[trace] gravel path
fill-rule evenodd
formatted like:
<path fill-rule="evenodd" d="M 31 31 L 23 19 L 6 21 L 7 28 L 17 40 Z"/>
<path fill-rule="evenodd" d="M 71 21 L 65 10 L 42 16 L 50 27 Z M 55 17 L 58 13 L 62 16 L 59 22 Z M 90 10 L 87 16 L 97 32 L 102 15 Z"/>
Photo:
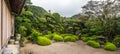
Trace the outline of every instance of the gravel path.
<path fill-rule="evenodd" d="M 19 54 L 30 54 L 31 51 L 31 54 L 120 54 L 120 50 L 114 51 L 107 51 L 103 49 L 99 48 L 100 49 L 93 48 L 87 45 L 85 45 L 87 44 L 81 41 L 76 41 L 78 42 L 68 42 L 66 43 L 62 42 L 58 42 L 51 44 L 53 45 L 45 46 L 41 46 L 34 44 L 26 44 L 26 46 L 21 48 L 20 51 L 21 53 Z"/>

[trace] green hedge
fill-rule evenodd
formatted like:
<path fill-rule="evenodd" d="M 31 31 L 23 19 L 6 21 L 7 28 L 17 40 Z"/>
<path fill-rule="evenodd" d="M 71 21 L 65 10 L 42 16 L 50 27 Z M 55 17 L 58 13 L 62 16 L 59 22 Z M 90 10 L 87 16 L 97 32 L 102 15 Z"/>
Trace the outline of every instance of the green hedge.
<path fill-rule="evenodd" d="M 71 36 L 66 36 L 64 39 L 65 42 L 73 42 L 77 41 L 76 38 L 75 38 Z"/>
<path fill-rule="evenodd" d="M 52 38 L 56 41 L 63 41 L 63 37 L 59 36 L 55 36 Z"/>
<path fill-rule="evenodd" d="M 91 36 L 89 37 L 85 35 L 86 36 L 82 36 L 81 39 L 82 40 L 85 42 L 90 41 L 88 40 L 93 40 L 94 41 L 98 39 L 96 35 Z"/>
<path fill-rule="evenodd" d="M 81 37 L 81 40 L 85 42 L 87 42 L 89 39 L 86 37 Z"/>
<path fill-rule="evenodd" d="M 51 40 L 47 39 L 49 38 L 43 37 L 38 37 L 37 44 L 44 46 L 49 45 L 52 43 Z"/>
<path fill-rule="evenodd" d="M 117 48 L 113 43 L 107 42 L 104 47 L 105 51 L 106 50 L 114 51 L 118 49 Z"/>
<path fill-rule="evenodd" d="M 82 34 L 81 37 L 88 37 L 90 35 L 86 34 Z"/>
<path fill-rule="evenodd" d="M 77 40 L 79 40 L 79 37 L 74 35 L 72 37 L 76 39 Z"/>
<path fill-rule="evenodd" d="M 100 48 L 100 43 L 95 41 L 90 40 L 86 43 L 89 45 L 95 48 Z"/>
<path fill-rule="evenodd" d="M 53 36 L 50 34 L 48 35 L 44 35 L 46 38 L 51 39 L 52 39 Z"/>

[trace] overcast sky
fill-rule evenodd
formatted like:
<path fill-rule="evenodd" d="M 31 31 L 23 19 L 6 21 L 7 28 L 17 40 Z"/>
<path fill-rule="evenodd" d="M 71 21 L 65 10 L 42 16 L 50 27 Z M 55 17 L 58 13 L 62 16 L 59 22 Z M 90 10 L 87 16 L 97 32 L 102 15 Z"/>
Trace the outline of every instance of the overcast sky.
<path fill-rule="evenodd" d="M 34 5 L 42 7 L 46 10 L 49 11 L 47 10 L 51 10 L 53 12 L 57 12 L 61 14 L 63 16 L 64 16 L 68 17 L 78 13 L 80 13 L 81 9 L 82 6 L 86 4 L 89 0 L 31 0 L 33 4 Z"/>

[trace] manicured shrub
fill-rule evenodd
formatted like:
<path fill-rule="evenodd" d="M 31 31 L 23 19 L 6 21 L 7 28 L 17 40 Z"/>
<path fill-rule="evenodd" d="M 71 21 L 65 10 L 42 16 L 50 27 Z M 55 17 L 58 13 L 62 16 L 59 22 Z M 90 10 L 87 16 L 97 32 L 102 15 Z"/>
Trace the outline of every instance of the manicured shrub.
<path fill-rule="evenodd" d="M 60 36 L 64 37 L 63 38 L 67 36 L 72 36 L 72 34 L 61 34 Z"/>
<path fill-rule="evenodd" d="M 118 49 L 117 48 L 113 43 L 107 42 L 104 47 L 105 51 L 106 50 L 114 51 Z"/>
<path fill-rule="evenodd" d="M 56 33 L 53 33 L 52 35 L 53 37 L 56 36 L 60 36 Z"/>
<path fill-rule="evenodd" d="M 95 40 L 93 41 L 97 40 L 97 36 L 95 35 L 88 37 L 85 35 L 86 36 L 82 36 L 81 39 L 82 40 L 85 42 L 87 42 L 89 40 Z"/>
<path fill-rule="evenodd" d="M 49 41 L 49 39 L 45 37 L 40 37 L 39 35 L 37 42 L 37 44 L 44 46 L 49 45 L 52 43 L 50 39 Z"/>
<path fill-rule="evenodd" d="M 94 36 L 88 37 L 90 41 L 91 40 L 97 40 L 97 36 L 96 35 L 92 35 Z"/>
<path fill-rule="evenodd" d="M 70 36 L 66 36 L 64 39 L 65 42 L 75 42 L 76 40 L 74 37 Z"/>
<path fill-rule="evenodd" d="M 74 35 L 72 37 L 76 39 L 77 40 L 79 40 L 79 37 Z"/>
<path fill-rule="evenodd" d="M 63 41 L 63 37 L 59 36 L 55 36 L 52 38 L 56 41 Z"/>
<path fill-rule="evenodd" d="M 87 42 L 89 39 L 86 37 L 81 37 L 81 40 L 85 42 Z"/>
<path fill-rule="evenodd" d="M 84 35 L 81 35 L 81 37 L 88 37 L 90 35 L 86 34 L 82 34 Z"/>
<path fill-rule="evenodd" d="M 87 33 L 88 31 L 85 27 L 83 30 L 82 28 L 82 33 Z"/>
<path fill-rule="evenodd" d="M 45 35 L 46 38 L 51 39 L 52 39 L 52 35 L 50 33 L 49 35 Z"/>
<path fill-rule="evenodd" d="M 50 31 L 48 31 L 47 34 L 52 34 L 52 32 Z"/>
<path fill-rule="evenodd" d="M 120 36 L 115 36 L 114 41 L 113 39 L 113 44 L 114 44 L 118 47 L 120 47 Z"/>
<path fill-rule="evenodd" d="M 100 48 L 100 43 L 95 41 L 90 40 L 86 43 L 89 45 L 95 48 Z"/>
<path fill-rule="evenodd" d="M 34 29 L 29 38 L 29 39 L 34 42 L 38 41 L 37 40 L 37 37 L 42 35 L 43 34 L 35 30 Z"/>

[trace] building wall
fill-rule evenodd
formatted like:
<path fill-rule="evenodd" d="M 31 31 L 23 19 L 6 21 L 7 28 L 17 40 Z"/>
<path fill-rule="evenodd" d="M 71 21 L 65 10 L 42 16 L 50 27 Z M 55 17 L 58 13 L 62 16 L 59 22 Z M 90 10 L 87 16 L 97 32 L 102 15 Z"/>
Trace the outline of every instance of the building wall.
<path fill-rule="evenodd" d="M 6 4 L 5 0 L 3 0 L 2 3 L 3 7 L 2 5 L 2 10 L 0 15 L 2 16 L 1 19 L 1 35 L 2 33 L 1 38 L 1 44 L 3 48 L 5 45 L 7 45 L 8 41 L 10 37 L 11 36 L 15 33 L 13 33 L 14 24 L 14 20 L 13 16 L 12 16 L 7 4 Z"/>
<path fill-rule="evenodd" d="M 0 51 L 1 49 L 1 0 L 0 1 Z"/>

